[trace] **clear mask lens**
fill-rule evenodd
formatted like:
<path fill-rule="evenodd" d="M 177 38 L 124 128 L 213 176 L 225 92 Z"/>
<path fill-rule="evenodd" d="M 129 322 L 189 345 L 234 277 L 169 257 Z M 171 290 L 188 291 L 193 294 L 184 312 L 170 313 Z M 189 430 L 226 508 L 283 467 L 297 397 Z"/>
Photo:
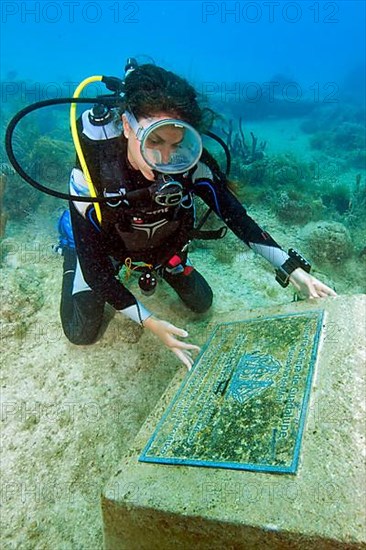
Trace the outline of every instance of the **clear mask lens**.
<path fill-rule="evenodd" d="M 152 123 L 146 127 L 142 128 L 131 113 L 128 113 L 128 118 L 130 123 L 134 129 L 137 137 L 141 142 L 141 154 L 148 165 L 153 169 L 161 173 L 167 174 L 182 173 L 193 167 L 198 161 L 202 153 L 202 142 L 200 134 L 188 123 L 174 119 L 164 119 Z"/>
<path fill-rule="evenodd" d="M 154 124 L 149 128 L 146 131 L 141 142 L 141 152 L 144 159 L 152 168 L 162 173 L 181 173 L 189 169 L 197 163 L 202 153 L 202 142 L 198 133 L 189 125 L 183 122 L 163 120 Z"/>

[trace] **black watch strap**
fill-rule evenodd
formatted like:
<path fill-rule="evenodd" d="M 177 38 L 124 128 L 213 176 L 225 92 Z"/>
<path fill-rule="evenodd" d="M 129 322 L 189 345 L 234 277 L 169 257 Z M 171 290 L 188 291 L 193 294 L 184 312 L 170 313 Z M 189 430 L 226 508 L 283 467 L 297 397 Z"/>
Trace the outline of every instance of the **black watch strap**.
<path fill-rule="evenodd" d="M 283 287 L 287 287 L 289 283 L 289 278 L 292 272 L 299 267 L 300 267 L 305 271 L 309 273 L 311 269 L 311 266 L 309 262 L 295 250 L 291 247 L 288 252 L 289 256 L 290 256 L 280 267 L 276 269 L 276 281 Z"/>

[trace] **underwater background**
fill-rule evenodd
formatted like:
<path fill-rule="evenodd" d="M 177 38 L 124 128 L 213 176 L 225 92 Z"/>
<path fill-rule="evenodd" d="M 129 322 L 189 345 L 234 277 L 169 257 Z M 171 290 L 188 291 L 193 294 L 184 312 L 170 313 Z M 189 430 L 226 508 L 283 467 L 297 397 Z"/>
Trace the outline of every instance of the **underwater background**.
<path fill-rule="evenodd" d="M 365 1 L 200 2 L 196 1 L 112 1 L 1 2 L 1 144 L 0 215 L 1 321 L 3 453 L 2 524 L 2 548 L 102 548 L 102 531 L 99 507 L 99 493 L 120 458 L 180 365 L 155 339 L 128 320 L 114 317 L 99 342 L 90 347 L 73 347 L 63 335 L 59 318 L 62 259 L 51 247 L 58 242 L 57 221 L 67 203 L 36 191 L 19 177 L 7 159 L 4 143 L 6 126 L 15 113 L 34 101 L 71 96 L 79 82 L 91 75 L 123 76 L 126 59 L 134 56 L 139 63 L 152 62 L 187 78 L 218 116 L 213 130 L 225 140 L 232 154 L 231 179 L 235 182 L 237 194 L 251 216 L 284 248 L 295 247 L 313 264 L 313 274 L 341 294 L 366 293 Z M 230 313 L 291 302 L 295 298 L 291 288 L 283 289 L 274 281 L 273 269 L 229 233 L 223 241 L 192 243 L 190 258 L 211 284 L 216 297 L 212 311 L 202 317 L 187 311 L 171 289 L 161 283 L 153 297 L 142 298 L 135 279 L 127 283 L 136 296 L 160 317 L 188 330 L 192 343 L 204 344 L 214 325 Z M 69 105 L 48 107 L 23 118 L 14 135 L 14 148 L 17 158 L 37 181 L 65 193 L 75 154 L 69 128 Z M 83 95 L 88 98 L 107 92 L 102 85 L 92 84 Z M 222 151 L 209 141 L 207 145 L 225 167 Z M 206 227 L 219 227 L 221 222 L 212 215 Z"/>

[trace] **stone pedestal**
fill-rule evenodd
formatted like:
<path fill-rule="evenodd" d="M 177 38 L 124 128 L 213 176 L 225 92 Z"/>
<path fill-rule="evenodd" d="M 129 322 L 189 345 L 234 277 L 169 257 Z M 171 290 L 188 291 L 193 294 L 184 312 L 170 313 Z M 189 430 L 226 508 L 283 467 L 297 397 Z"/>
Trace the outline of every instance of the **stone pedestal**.
<path fill-rule="evenodd" d="M 364 465 L 365 445 L 365 388 L 366 296 L 357 296 L 344 296 L 309 302 L 299 302 L 276 308 L 252 311 L 244 318 L 250 318 L 323 308 L 325 312 L 324 324 L 310 399 L 301 452 L 300 464 L 296 475 L 263 473 L 188 466 L 179 466 L 138 462 L 138 458 L 185 375 L 183 368 L 179 372 L 140 431 L 129 453 L 120 462 L 102 497 L 105 550 L 233 549 L 238 550 L 279 549 L 318 549 L 325 550 L 366 548 L 365 517 L 366 482 Z"/>

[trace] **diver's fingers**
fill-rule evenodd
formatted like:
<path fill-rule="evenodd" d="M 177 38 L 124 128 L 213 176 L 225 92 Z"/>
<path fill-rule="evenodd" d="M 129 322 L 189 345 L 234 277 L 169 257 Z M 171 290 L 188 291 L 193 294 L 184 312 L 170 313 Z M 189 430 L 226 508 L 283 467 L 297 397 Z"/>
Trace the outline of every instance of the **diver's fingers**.
<path fill-rule="evenodd" d="M 330 294 L 329 293 L 321 289 L 317 289 L 319 290 L 317 292 L 319 297 L 326 297 Z"/>
<path fill-rule="evenodd" d="M 314 286 L 313 285 L 309 285 L 308 291 L 309 295 L 309 298 L 312 299 L 318 298 L 319 296 Z"/>
<path fill-rule="evenodd" d="M 199 352 L 200 351 L 200 347 L 196 345 L 190 344 L 180 341 L 176 339 L 173 339 L 172 347 L 175 347 L 184 350 L 191 350 Z"/>
<path fill-rule="evenodd" d="M 328 286 L 324 284 L 322 284 L 318 287 L 318 291 L 324 293 L 324 295 L 337 296 L 337 294 L 333 289 Z"/>
<path fill-rule="evenodd" d="M 324 284 L 319 281 L 317 281 L 317 283 L 313 285 L 313 288 L 316 293 L 318 297 L 335 296 L 337 295 L 335 291 L 326 285 Z"/>
<path fill-rule="evenodd" d="M 184 351 L 181 350 L 177 348 L 172 348 L 173 353 L 174 353 L 187 368 L 190 371 L 193 364 L 193 361 L 191 357 L 187 357 Z"/>
<path fill-rule="evenodd" d="M 169 322 L 167 329 L 168 327 L 169 332 L 171 332 L 171 333 L 184 338 L 188 336 L 188 332 L 186 330 L 182 329 L 179 328 L 170 323 Z"/>

